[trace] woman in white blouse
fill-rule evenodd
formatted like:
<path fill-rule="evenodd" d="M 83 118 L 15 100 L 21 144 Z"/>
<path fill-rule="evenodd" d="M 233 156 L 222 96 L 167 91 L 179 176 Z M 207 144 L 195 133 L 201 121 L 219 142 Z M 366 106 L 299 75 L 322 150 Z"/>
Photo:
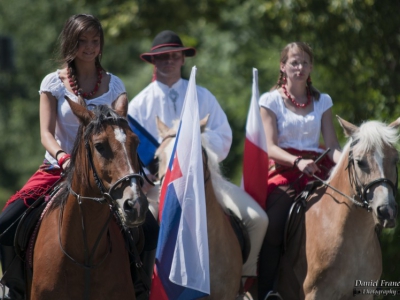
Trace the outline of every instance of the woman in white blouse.
<path fill-rule="evenodd" d="M 301 42 L 287 44 L 281 53 L 280 66 L 280 75 L 277 83 L 270 92 L 263 94 L 260 98 L 260 109 L 264 130 L 266 134 L 270 164 L 270 169 L 268 179 L 268 196 L 266 204 L 266 211 L 269 218 L 269 224 L 260 255 L 258 282 L 258 299 L 273 299 L 277 296 L 265 297 L 273 290 L 278 268 L 285 224 L 288 212 L 293 202 L 295 195 L 303 189 L 314 173 L 321 177 L 326 178 L 330 169 L 339 159 L 341 152 L 339 143 L 334 129 L 331 108 L 333 104 L 329 95 L 321 93 L 312 86 L 310 74 L 313 67 L 313 53 L 309 45 Z M 314 160 L 324 151 L 319 144 L 321 133 L 326 147 L 331 149 L 327 157 L 317 164 Z M 302 173 L 306 174 L 298 181 Z"/>

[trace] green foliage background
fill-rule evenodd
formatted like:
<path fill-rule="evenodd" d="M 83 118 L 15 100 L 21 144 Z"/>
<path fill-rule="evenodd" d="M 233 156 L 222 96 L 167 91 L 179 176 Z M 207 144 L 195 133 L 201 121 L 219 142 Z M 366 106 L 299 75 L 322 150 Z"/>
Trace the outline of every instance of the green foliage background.
<path fill-rule="evenodd" d="M 356 125 L 367 119 L 376 119 L 389 122 L 400 116 L 400 73 L 399 68 L 400 46 L 400 2 L 391 0 L 176 0 L 70 0 L 60 1 L 38 0 L 0 1 L 0 36 L 12 37 L 14 50 L 14 70 L 0 69 L 0 178 L 0 201 L 4 201 L 24 184 L 42 161 L 44 150 L 40 143 L 38 109 L 39 105 L 38 91 L 42 77 L 59 67 L 53 58 L 58 35 L 64 23 L 69 16 L 76 13 L 92 13 L 100 19 L 105 29 L 106 43 L 103 58 L 103 64 L 107 70 L 124 80 L 130 99 L 150 82 L 153 68 L 139 59 L 139 54 L 149 49 L 153 38 L 160 30 L 169 29 L 176 31 L 182 38 L 185 45 L 197 47 L 198 55 L 186 61 L 184 73 L 187 78 L 193 64 L 197 66 L 197 83 L 209 89 L 217 98 L 227 114 L 234 133 L 234 141 L 230 154 L 224 162 L 224 174 L 236 184 L 240 181 L 244 131 L 251 93 L 252 71 L 253 66 L 259 70 L 260 93 L 268 91 L 277 79 L 280 50 L 289 42 L 299 40 L 308 42 L 314 48 L 315 60 L 313 83 L 318 89 L 331 95 L 334 102 L 333 112 Z M 384 231 L 382 241 L 384 264 L 383 278 L 390 280 L 400 280 L 400 226 L 393 230 Z M 341 129 L 336 121 L 335 127 L 343 145 L 345 141 Z"/>

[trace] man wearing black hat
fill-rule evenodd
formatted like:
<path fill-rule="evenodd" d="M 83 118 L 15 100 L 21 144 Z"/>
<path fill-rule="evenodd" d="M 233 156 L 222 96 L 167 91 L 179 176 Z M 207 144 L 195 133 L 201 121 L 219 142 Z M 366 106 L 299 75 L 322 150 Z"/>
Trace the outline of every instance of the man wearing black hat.
<path fill-rule="evenodd" d="M 165 30 L 158 34 L 155 38 L 150 52 L 141 54 L 141 59 L 154 65 L 154 70 L 153 81 L 130 102 L 128 113 L 152 135 L 160 142 L 156 125 L 156 116 L 169 127 L 173 127 L 173 121 L 180 118 L 184 100 L 189 80 L 181 79 L 181 69 L 185 62 L 185 58 L 194 56 L 196 52 L 195 48 L 183 46 L 181 40 L 177 34 L 169 30 Z M 207 89 L 197 86 L 200 119 L 204 118 L 207 114 L 211 113 L 207 125 L 208 130 L 206 134 L 211 148 L 218 156 L 219 161 L 225 159 L 228 154 L 232 140 L 232 132 L 226 116 L 216 99 Z"/>
<path fill-rule="evenodd" d="M 157 140 L 161 143 L 156 123 L 156 116 L 169 127 L 173 127 L 173 121 L 180 118 L 186 92 L 189 81 L 181 78 L 181 68 L 184 64 L 186 57 L 193 57 L 196 53 L 196 49 L 189 47 L 185 47 L 177 34 L 168 30 L 159 33 L 154 39 L 151 51 L 140 55 L 141 59 L 154 65 L 153 81 L 135 97 L 129 103 L 128 113 Z M 220 200 L 241 219 L 248 230 L 251 241 L 251 248 L 249 257 L 243 268 L 243 276 L 256 276 L 258 255 L 268 224 L 268 218 L 263 210 L 250 196 L 237 186 L 230 184 L 229 190 L 225 191 L 227 196 Z M 232 141 L 232 132 L 226 116 L 215 97 L 204 87 L 196 86 L 199 105 L 199 118 L 202 119 L 209 114 L 206 130 L 203 134 L 209 147 L 217 156 L 219 161 L 225 159 L 230 149 Z M 158 213 L 158 188 L 157 186 L 148 191 L 149 208 L 157 219 Z"/>
<path fill-rule="evenodd" d="M 184 64 L 186 57 L 191 57 L 196 54 L 196 50 L 191 47 L 185 47 L 177 34 L 170 30 L 166 30 L 159 33 L 154 39 L 152 47 L 150 51 L 140 55 L 141 59 L 154 65 L 153 81 L 132 100 L 129 105 L 128 113 L 157 140 L 161 143 L 156 123 L 156 116 L 169 127 L 173 128 L 173 121 L 179 119 L 182 111 L 185 96 L 189 81 L 181 78 L 181 69 Z M 197 86 L 198 99 L 199 103 L 199 114 L 200 120 L 210 114 L 207 124 L 207 129 L 205 133 L 206 138 L 211 150 L 218 156 L 219 161 L 225 159 L 229 152 L 232 141 L 232 132 L 226 116 L 215 97 L 205 88 Z M 149 208 L 156 217 L 158 214 L 158 203 L 153 202 L 158 198 L 157 189 L 153 189 L 146 194 L 149 199 Z"/>

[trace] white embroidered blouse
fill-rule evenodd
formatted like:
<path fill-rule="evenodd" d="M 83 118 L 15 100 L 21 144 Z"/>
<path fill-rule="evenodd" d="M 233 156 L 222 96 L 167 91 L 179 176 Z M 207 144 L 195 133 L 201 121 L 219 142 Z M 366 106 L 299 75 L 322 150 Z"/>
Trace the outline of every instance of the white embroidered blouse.
<path fill-rule="evenodd" d="M 319 140 L 321 132 L 321 121 L 323 113 L 331 107 L 333 106 L 331 97 L 327 94 L 321 94 L 319 101 L 313 100 L 314 109 L 310 113 L 304 116 L 298 115 L 287 109 L 281 96 L 278 90 L 273 90 L 275 91 L 265 93 L 260 97 L 259 104 L 261 106 L 269 109 L 276 115 L 278 132 L 278 146 L 282 148 L 293 148 L 302 151 L 307 151 L 324 152 L 319 146 Z"/>
<path fill-rule="evenodd" d="M 48 74 L 43 80 L 40 87 L 39 94 L 46 92 L 50 92 L 57 100 L 57 116 L 55 134 L 55 138 L 63 150 L 69 153 L 71 153 L 80 123 L 76 116 L 73 113 L 68 103 L 63 96 L 67 95 L 71 100 L 77 102 L 78 100 L 77 96 L 69 91 L 68 91 L 59 77 L 60 70 L 56 70 L 58 71 Z M 111 76 L 109 86 L 108 92 L 107 92 L 100 96 L 95 98 L 86 100 L 88 107 L 91 105 L 98 105 L 103 104 L 111 106 L 112 102 L 118 98 L 122 94 L 126 92 L 123 82 L 116 76 L 110 73 L 106 73 Z M 54 165 L 57 165 L 57 161 L 53 158 L 51 154 L 46 151 L 45 158 Z"/>

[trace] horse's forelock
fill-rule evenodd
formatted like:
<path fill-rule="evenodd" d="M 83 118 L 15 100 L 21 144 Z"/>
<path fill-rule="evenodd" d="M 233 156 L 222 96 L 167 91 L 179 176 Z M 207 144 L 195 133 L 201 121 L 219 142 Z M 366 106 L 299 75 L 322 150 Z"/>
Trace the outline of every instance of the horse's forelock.
<path fill-rule="evenodd" d="M 358 141 L 353 145 L 358 149 L 362 149 L 364 153 L 372 150 L 373 149 L 378 152 L 378 155 L 383 156 L 383 147 L 386 143 L 386 145 L 395 146 L 399 140 L 399 136 L 397 128 L 390 127 L 383 123 L 378 121 L 369 121 L 364 123 L 360 126 L 358 131 L 351 137 L 343 148 L 342 154 L 337 164 L 332 170 L 328 181 L 335 177 L 340 168 L 343 163 L 343 161 L 347 158 L 350 146 L 354 141 Z"/>
<path fill-rule="evenodd" d="M 117 123 L 120 118 L 121 120 L 121 116 L 116 113 L 113 109 L 106 105 L 99 105 L 94 108 L 93 112 L 95 116 L 91 122 L 87 125 L 84 136 L 85 140 L 89 138 L 91 134 L 95 133 L 99 133 L 103 128 L 104 121 L 107 120 L 111 119 Z"/>
<path fill-rule="evenodd" d="M 378 121 L 370 121 L 362 124 L 358 130 L 352 138 L 359 141 L 356 145 L 356 147 L 365 151 L 364 153 L 373 149 L 381 156 L 383 156 L 383 149 L 384 145 L 395 146 L 399 139 L 398 130 L 383 123 Z"/>

